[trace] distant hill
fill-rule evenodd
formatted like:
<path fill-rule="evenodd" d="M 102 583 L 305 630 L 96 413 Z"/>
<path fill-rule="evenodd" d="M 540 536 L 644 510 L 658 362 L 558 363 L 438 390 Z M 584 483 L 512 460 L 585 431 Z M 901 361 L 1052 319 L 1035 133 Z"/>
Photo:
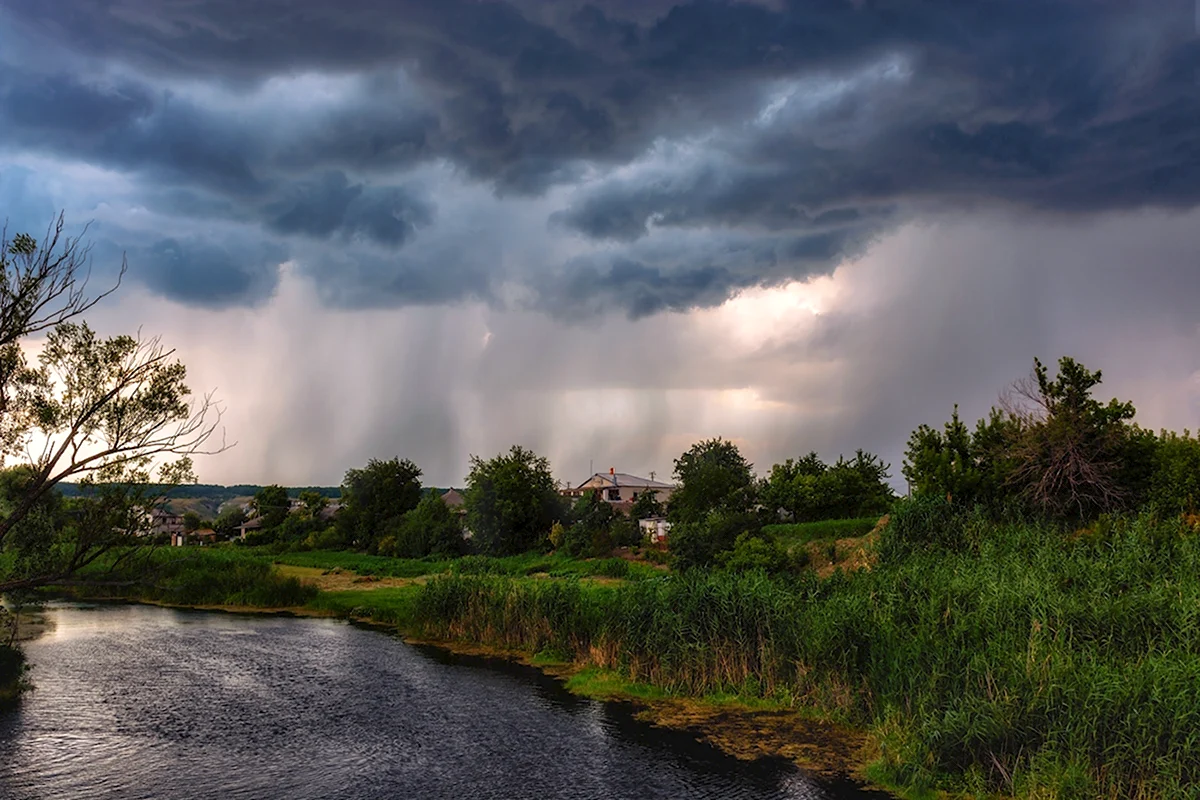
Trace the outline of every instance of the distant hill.
<path fill-rule="evenodd" d="M 167 506 L 172 512 L 182 514 L 193 510 L 203 519 L 214 519 L 227 505 L 248 503 L 263 486 L 257 485 L 238 485 L 228 486 L 208 484 L 192 484 L 172 488 L 167 494 L 168 499 Z M 304 491 L 315 491 L 328 498 L 337 499 L 341 494 L 340 487 L 307 486 L 303 487 L 287 487 L 288 497 L 297 497 Z M 57 487 L 64 497 L 79 497 L 82 493 L 81 487 L 73 483 L 60 483 Z M 436 492 L 439 496 L 448 489 L 436 487 L 425 487 L 424 492 Z"/>
<path fill-rule="evenodd" d="M 168 501 L 167 506 L 172 512 L 181 514 L 192 510 L 205 519 L 215 518 L 220 512 L 222 506 L 228 503 L 246 503 L 263 487 L 259 485 L 240 485 L 228 486 L 208 484 L 191 484 L 172 488 L 167 493 Z M 288 497 L 297 497 L 304 491 L 315 491 L 326 497 L 335 499 L 340 497 L 340 487 L 287 487 Z M 57 487 L 64 497 L 78 497 L 83 493 L 80 486 L 73 483 L 60 483 Z"/>

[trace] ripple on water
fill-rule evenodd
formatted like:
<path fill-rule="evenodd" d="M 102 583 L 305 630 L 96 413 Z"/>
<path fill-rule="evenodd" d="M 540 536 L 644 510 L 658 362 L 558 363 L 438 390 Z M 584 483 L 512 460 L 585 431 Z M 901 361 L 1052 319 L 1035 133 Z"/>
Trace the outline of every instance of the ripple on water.
<path fill-rule="evenodd" d="M 337 621 L 206 614 L 137 606 L 54 609 L 55 629 L 27 647 L 37 688 L 12 715 L 0 716 L 0 798 L 351 798 L 489 798 L 550 800 L 688 798 L 764 800 L 827 797 L 827 792 L 787 766 L 739 763 L 680 733 L 657 729 L 635 720 L 627 708 L 575 698 L 538 673 L 452 658 Z"/>

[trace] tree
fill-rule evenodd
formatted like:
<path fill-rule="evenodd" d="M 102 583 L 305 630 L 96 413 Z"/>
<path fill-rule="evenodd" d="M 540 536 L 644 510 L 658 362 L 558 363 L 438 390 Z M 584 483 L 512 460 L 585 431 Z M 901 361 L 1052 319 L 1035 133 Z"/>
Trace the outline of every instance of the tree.
<path fill-rule="evenodd" d="M 971 504 L 980 499 L 985 477 L 977 462 L 971 431 L 960 419 L 956 404 L 951 419 L 940 431 L 923 424 L 909 437 L 902 473 L 909 482 L 913 494 L 918 496 L 936 494 L 964 504 Z"/>
<path fill-rule="evenodd" d="M 120 566 L 125 567 L 146 527 L 145 515 L 137 511 L 160 501 L 158 485 L 194 481 L 190 456 L 203 452 L 221 417 L 210 395 L 194 401 L 185 382 L 186 369 L 158 339 L 123 336 L 101 338 L 85 324 L 73 320 L 117 287 L 90 297 L 87 292 L 88 250 L 77 238 L 64 237 L 61 215 L 40 244 L 29 235 L 0 236 L 0 459 L 20 459 L 28 469 L 0 521 L 0 554 L 0 592 L 11 592 L 68 580 L 113 548 L 124 547 Z M 58 483 L 72 477 L 89 490 L 74 509 L 70 524 L 39 528 L 37 508 Z M 30 363 L 21 345 L 31 334 L 48 333 L 35 363 Z"/>
<path fill-rule="evenodd" d="M 666 507 L 659 499 L 657 491 L 651 489 L 639 493 L 629 511 L 629 518 L 635 521 L 655 517 L 665 516 Z"/>
<path fill-rule="evenodd" d="M 464 498 L 468 525 L 480 550 L 494 554 L 515 554 L 540 547 L 547 538 L 553 523 L 564 515 L 564 507 L 547 459 L 519 446 L 513 446 L 508 453 L 485 460 L 473 455 Z"/>
<path fill-rule="evenodd" d="M 757 515 L 747 512 L 713 510 L 703 519 L 674 523 L 670 531 L 669 546 L 674 566 L 682 571 L 695 567 L 707 567 L 717 563 L 723 553 L 734 548 L 739 537 L 744 536 L 752 538 L 761 536 L 762 522 Z"/>
<path fill-rule="evenodd" d="M 412 558 L 419 558 L 432 555 L 447 556 L 458 556 L 464 554 L 466 547 L 461 519 L 458 513 L 448 507 L 437 492 L 427 492 L 414 509 L 408 512 L 390 525 L 388 533 L 380 542 L 379 549 L 381 554 Z"/>
<path fill-rule="evenodd" d="M 613 508 L 612 504 L 602 499 L 597 491 L 587 491 L 574 505 L 571 510 L 572 525 L 566 529 L 562 543 L 562 548 L 567 554 L 575 556 L 599 556 L 608 554 L 614 546 L 612 528 L 621 515 Z"/>
<path fill-rule="evenodd" d="M 711 512 L 734 513 L 748 513 L 755 505 L 755 487 L 752 465 L 743 457 L 735 444 L 719 437 L 698 443 L 675 460 L 675 476 L 679 486 L 669 499 L 668 514 L 674 522 L 703 522 Z"/>
<path fill-rule="evenodd" d="M 328 498 L 314 490 L 306 490 L 299 493 L 299 499 L 302 504 L 305 515 L 311 518 L 319 518 L 320 514 L 328 506 Z"/>
<path fill-rule="evenodd" d="M 1194 514 L 1200 511 L 1200 435 L 1193 437 L 1188 429 L 1181 434 L 1164 431 L 1160 435 L 1154 455 L 1155 466 L 1149 490 L 1149 501 L 1156 510 L 1170 514 L 1189 513 Z"/>
<path fill-rule="evenodd" d="M 227 537 L 232 536 L 246 520 L 246 512 L 239 506 L 235 505 L 219 513 L 213 524 L 214 531 L 222 536 Z"/>
<path fill-rule="evenodd" d="M 188 510 L 183 515 L 183 528 L 186 533 L 193 533 L 201 528 L 202 522 L 200 515 L 196 511 Z"/>
<path fill-rule="evenodd" d="M 760 502 L 772 513 L 783 512 L 791 521 L 800 522 L 813 520 L 817 479 L 827 471 L 828 467 L 815 452 L 811 452 L 799 460 L 789 459 L 773 466 L 767 478 L 760 487 Z"/>
<path fill-rule="evenodd" d="M 342 487 L 342 508 L 337 520 L 338 528 L 344 539 L 360 550 L 376 551 L 386 525 L 400 519 L 403 515 L 417 507 L 423 494 L 420 479 L 422 472 L 416 464 L 406 459 L 393 458 L 385 461 L 372 458 L 364 468 L 347 470 Z"/>
<path fill-rule="evenodd" d="M 263 529 L 271 529 L 280 526 L 288 516 L 290 509 L 290 500 L 285 488 L 276 484 L 261 488 L 255 495 L 251 504 L 262 522 Z"/>
<path fill-rule="evenodd" d="M 1091 518 L 1097 514 L 1132 507 L 1138 500 L 1127 466 L 1144 461 L 1138 451 L 1145 445 L 1130 422 L 1136 413 L 1132 403 L 1114 399 L 1104 404 L 1092 397 L 1093 389 L 1102 382 L 1101 371 L 1091 371 L 1070 357 L 1059 359 L 1057 376 L 1051 380 L 1047 368 L 1035 358 L 1032 376 L 1016 383 L 1006 400 L 1010 414 L 1019 422 L 1021 431 L 1011 451 L 1013 466 L 1007 480 L 1032 507 L 1053 518 L 1078 520 Z"/>

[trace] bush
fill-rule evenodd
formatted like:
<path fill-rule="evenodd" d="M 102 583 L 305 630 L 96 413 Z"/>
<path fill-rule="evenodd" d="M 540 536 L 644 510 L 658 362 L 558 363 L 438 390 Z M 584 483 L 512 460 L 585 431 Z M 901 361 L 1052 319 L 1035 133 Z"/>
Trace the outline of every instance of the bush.
<path fill-rule="evenodd" d="M 882 533 L 880 544 L 880 556 L 885 560 L 895 561 L 917 551 L 939 548 L 958 550 L 965 546 L 964 513 L 943 495 L 926 495 L 902 499 L 893 506 L 889 523 Z"/>
<path fill-rule="evenodd" d="M 463 536 L 462 521 L 458 514 L 447 506 L 436 492 L 429 492 L 421 499 L 416 508 L 385 525 L 388 534 L 379 540 L 378 551 L 380 555 L 408 558 L 422 558 L 428 556 L 457 556 L 466 553 L 466 541 Z"/>
<path fill-rule="evenodd" d="M 788 552 L 775 541 L 773 537 L 743 533 L 737 537 L 734 549 L 717 554 L 716 564 L 724 570 L 738 572 L 760 571 L 770 574 L 779 574 L 789 571 L 792 565 Z"/>
<path fill-rule="evenodd" d="M 761 529 L 761 523 L 755 515 L 747 513 L 734 513 L 714 512 L 701 522 L 682 522 L 673 524 L 668 545 L 674 557 L 674 565 L 681 570 L 712 565 L 720 552 L 733 549 L 737 538 L 743 534 L 757 535 Z"/>

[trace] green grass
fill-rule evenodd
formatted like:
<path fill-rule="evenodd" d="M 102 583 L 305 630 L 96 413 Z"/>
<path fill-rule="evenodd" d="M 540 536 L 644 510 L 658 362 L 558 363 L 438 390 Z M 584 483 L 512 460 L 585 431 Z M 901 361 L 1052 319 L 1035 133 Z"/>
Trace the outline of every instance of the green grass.
<path fill-rule="evenodd" d="M 660 700 L 670 695 L 662 688 L 650 684 L 630 681 L 617 671 L 590 667 L 571 675 L 565 683 L 566 688 L 573 693 L 594 699 L 601 700 L 634 698 L 646 701 Z"/>
<path fill-rule="evenodd" d="M 814 541 L 860 537 L 870 532 L 880 520 L 878 516 L 853 519 L 831 520 L 803 523 L 777 524 L 764 526 L 763 531 L 774 536 L 781 545 L 787 549 Z"/>
<path fill-rule="evenodd" d="M 384 577 L 415 577 L 439 574 L 478 574 L 505 575 L 515 577 L 545 573 L 553 577 L 609 577 L 640 579 L 659 575 L 661 571 L 648 564 L 617 559 L 579 559 L 557 554 L 528 553 L 514 556 L 498 557 L 473 555 L 455 559 L 411 559 L 384 557 L 344 551 L 312 551 L 274 554 L 257 547 L 252 554 L 283 564 L 329 570 L 339 568 L 360 574 Z"/>
<path fill-rule="evenodd" d="M 366 618 L 376 622 L 407 628 L 412 626 L 414 621 L 413 613 L 420 586 L 413 585 L 366 590 L 320 593 L 306 604 L 308 609 L 332 612 L 340 616 Z"/>

